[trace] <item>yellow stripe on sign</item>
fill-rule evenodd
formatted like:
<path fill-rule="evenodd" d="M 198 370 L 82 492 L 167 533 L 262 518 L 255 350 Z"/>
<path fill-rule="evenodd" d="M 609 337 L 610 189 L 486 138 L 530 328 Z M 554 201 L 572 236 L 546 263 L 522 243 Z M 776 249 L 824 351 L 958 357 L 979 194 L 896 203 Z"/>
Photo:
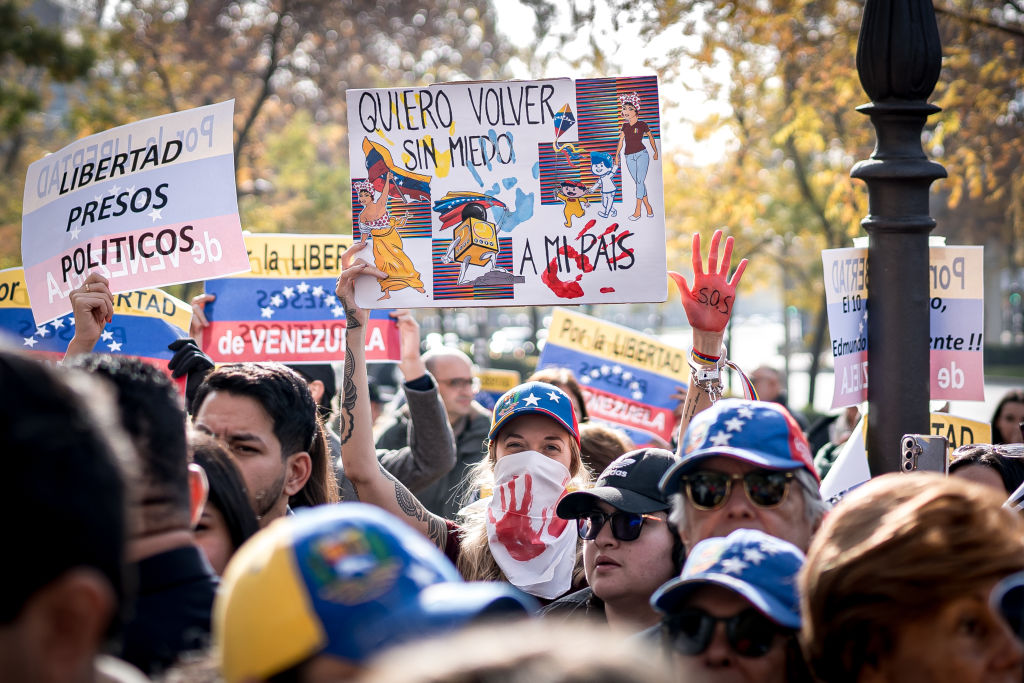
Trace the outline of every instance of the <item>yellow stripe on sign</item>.
<path fill-rule="evenodd" d="M 944 436 L 947 440 L 950 455 L 957 447 L 965 444 L 980 443 L 992 443 L 992 432 L 990 423 L 955 416 L 944 413 L 930 413 L 930 420 L 929 433 L 936 436 Z"/>
<path fill-rule="evenodd" d="M 511 389 L 521 383 L 521 375 L 518 371 L 501 369 L 487 369 L 478 371 L 475 375 L 479 378 L 481 390 L 490 393 L 503 393 Z"/>
<path fill-rule="evenodd" d="M 28 308 L 30 304 L 24 280 L 24 270 L 19 266 L 0 270 L 0 308 Z"/>
<path fill-rule="evenodd" d="M 666 376 L 685 383 L 689 381 L 688 350 L 674 348 L 653 337 L 619 325 L 608 323 L 586 315 L 571 312 L 557 307 L 552 315 L 547 342 L 643 370 Z"/>
<path fill-rule="evenodd" d="M 351 235 L 319 235 L 265 234 L 246 234 L 244 238 L 252 271 L 232 276 L 237 278 L 326 277 L 337 277 L 340 273 L 340 257 L 352 243 Z"/>
<path fill-rule="evenodd" d="M 122 314 L 156 318 L 166 321 L 187 332 L 189 329 L 192 316 L 192 310 L 190 305 L 159 289 L 145 289 L 113 295 L 114 307 L 114 314 Z"/>
<path fill-rule="evenodd" d="M 948 246 L 946 247 L 930 247 L 929 274 L 930 298 L 939 297 L 945 299 L 982 299 L 984 286 L 983 269 L 983 246 Z"/>

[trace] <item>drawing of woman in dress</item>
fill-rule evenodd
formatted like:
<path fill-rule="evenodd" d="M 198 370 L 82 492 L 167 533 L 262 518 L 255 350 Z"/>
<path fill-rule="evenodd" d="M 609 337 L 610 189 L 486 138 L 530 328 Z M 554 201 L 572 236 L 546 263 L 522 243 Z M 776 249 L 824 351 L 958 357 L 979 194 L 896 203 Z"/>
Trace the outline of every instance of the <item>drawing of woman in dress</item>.
<path fill-rule="evenodd" d="M 393 218 L 388 214 L 387 201 L 393 174 L 388 172 L 380 195 L 374 200 L 371 183 L 365 181 L 357 184 L 358 200 L 363 207 L 358 217 L 362 241 L 372 238 L 372 249 L 375 266 L 389 276 L 379 282 L 383 294 L 378 300 L 389 299 L 392 291 L 411 287 L 424 294 L 425 290 L 420 275 L 403 249 L 402 237 L 398 230 L 406 223 L 407 215 Z"/>

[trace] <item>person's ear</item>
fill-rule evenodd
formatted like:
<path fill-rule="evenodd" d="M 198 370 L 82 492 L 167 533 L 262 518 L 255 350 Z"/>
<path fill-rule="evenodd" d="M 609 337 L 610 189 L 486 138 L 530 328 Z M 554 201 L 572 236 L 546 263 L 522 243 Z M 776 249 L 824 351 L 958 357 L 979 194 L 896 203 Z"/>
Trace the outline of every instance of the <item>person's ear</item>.
<path fill-rule="evenodd" d="M 310 478 L 312 471 L 312 459 L 308 452 L 304 451 L 295 453 L 288 457 L 286 465 L 286 473 L 284 491 L 289 497 L 294 495 L 302 489 Z"/>
<path fill-rule="evenodd" d="M 190 504 L 190 528 L 194 529 L 198 524 L 208 497 L 209 487 L 208 479 L 205 472 L 199 464 L 195 463 L 188 463 L 188 473 Z"/>
<path fill-rule="evenodd" d="M 94 659 L 99 652 L 116 607 L 115 594 L 108 580 L 95 569 L 80 567 L 66 572 L 34 594 L 23 610 L 23 617 L 32 639 L 42 656 L 37 669 L 41 680 L 63 681 L 74 680 L 91 680 Z"/>
<path fill-rule="evenodd" d="M 325 391 L 325 385 L 320 379 L 309 381 L 309 388 L 315 403 L 319 406 L 324 395 Z"/>

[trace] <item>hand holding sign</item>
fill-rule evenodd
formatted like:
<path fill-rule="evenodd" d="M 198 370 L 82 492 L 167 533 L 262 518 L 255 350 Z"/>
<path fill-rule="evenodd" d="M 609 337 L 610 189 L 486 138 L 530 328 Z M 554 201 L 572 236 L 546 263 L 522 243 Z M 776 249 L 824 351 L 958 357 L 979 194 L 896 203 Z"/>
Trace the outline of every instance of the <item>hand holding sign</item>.
<path fill-rule="evenodd" d="M 113 298 L 109 288 L 109 280 L 98 273 L 93 272 L 88 276 L 82 286 L 71 291 L 70 296 L 75 324 L 75 334 L 68 347 L 66 357 L 92 352 L 104 331 L 106 324 L 112 320 L 114 311 Z"/>
<path fill-rule="evenodd" d="M 387 274 L 365 261 L 359 261 L 353 264 L 353 260 L 368 244 L 365 238 L 361 241 L 354 244 L 345 251 L 341 258 L 341 274 L 338 278 L 335 293 L 345 311 L 348 329 L 365 326 L 368 320 L 368 314 L 366 310 L 357 306 L 355 300 L 354 282 L 360 275 L 371 275 L 380 279 L 385 279 Z"/>
<path fill-rule="evenodd" d="M 720 269 L 718 258 L 719 245 L 722 235 L 722 230 L 716 230 L 712 238 L 708 256 L 708 270 L 704 270 L 700 246 L 700 234 L 694 234 L 692 242 L 692 260 L 694 275 L 693 287 L 689 287 L 685 277 L 673 271 L 668 272 L 679 288 L 682 303 L 691 327 L 695 330 L 715 332 L 722 332 L 730 318 L 735 297 L 735 290 L 748 263 L 747 259 L 743 259 L 738 265 L 732 277 L 728 277 L 732 259 L 733 237 L 727 237 Z"/>

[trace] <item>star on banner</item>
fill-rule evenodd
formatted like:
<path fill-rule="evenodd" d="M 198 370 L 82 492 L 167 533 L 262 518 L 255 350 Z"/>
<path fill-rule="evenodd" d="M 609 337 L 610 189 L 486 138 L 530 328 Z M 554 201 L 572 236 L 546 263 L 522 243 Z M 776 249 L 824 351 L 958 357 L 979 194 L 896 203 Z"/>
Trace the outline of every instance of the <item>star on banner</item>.
<path fill-rule="evenodd" d="M 322 286 L 317 286 L 312 289 L 312 295 L 316 297 L 322 297 L 324 294 L 324 290 Z"/>
<path fill-rule="evenodd" d="M 108 331 L 104 331 L 101 335 L 101 341 L 110 341 L 114 338 L 112 332 Z"/>
<path fill-rule="evenodd" d="M 39 337 L 44 338 L 49 334 L 49 330 L 47 329 L 45 324 L 39 326 L 36 333 Z"/>
<path fill-rule="evenodd" d="M 292 298 L 295 294 L 294 288 L 290 286 L 287 286 L 282 289 L 282 295 L 287 299 Z"/>
<path fill-rule="evenodd" d="M 275 294 L 275 295 L 271 297 L 270 302 L 274 307 L 279 307 L 283 304 L 283 300 L 280 296 Z"/>
<path fill-rule="evenodd" d="M 344 315 L 344 309 L 340 306 L 334 306 L 331 310 L 333 315 L 336 317 L 340 317 Z"/>
<path fill-rule="evenodd" d="M 81 232 L 81 228 L 76 225 L 70 232 L 71 240 L 77 240 Z"/>
<path fill-rule="evenodd" d="M 297 291 L 301 294 L 305 294 L 311 287 L 303 280 L 297 287 Z"/>
<path fill-rule="evenodd" d="M 270 306 L 261 308 L 261 317 L 268 319 L 272 317 L 274 313 L 274 309 Z"/>
<path fill-rule="evenodd" d="M 539 402 L 540 399 L 531 393 L 530 395 L 524 398 L 524 404 L 531 406 L 536 406 Z"/>
<path fill-rule="evenodd" d="M 158 209 L 154 208 L 147 214 L 151 219 L 152 223 L 159 219 L 162 220 L 162 209 Z"/>
<path fill-rule="evenodd" d="M 729 446 L 732 434 L 724 432 L 720 432 L 711 437 L 710 441 L 714 446 L 721 447 Z"/>
<path fill-rule="evenodd" d="M 121 189 L 121 187 L 115 184 L 110 188 L 109 193 L 110 196 L 116 196 L 117 194 Z"/>
<path fill-rule="evenodd" d="M 60 318 L 58 318 L 51 321 L 51 325 L 55 328 L 53 329 L 58 329 L 62 328 L 64 324 L 64 320 Z"/>
<path fill-rule="evenodd" d="M 121 350 L 122 344 L 116 341 L 111 341 L 108 347 L 111 352 L 116 352 Z"/>
<path fill-rule="evenodd" d="M 33 337 L 24 338 L 23 345 L 27 346 L 30 348 L 34 347 L 35 344 L 39 342 Z"/>

